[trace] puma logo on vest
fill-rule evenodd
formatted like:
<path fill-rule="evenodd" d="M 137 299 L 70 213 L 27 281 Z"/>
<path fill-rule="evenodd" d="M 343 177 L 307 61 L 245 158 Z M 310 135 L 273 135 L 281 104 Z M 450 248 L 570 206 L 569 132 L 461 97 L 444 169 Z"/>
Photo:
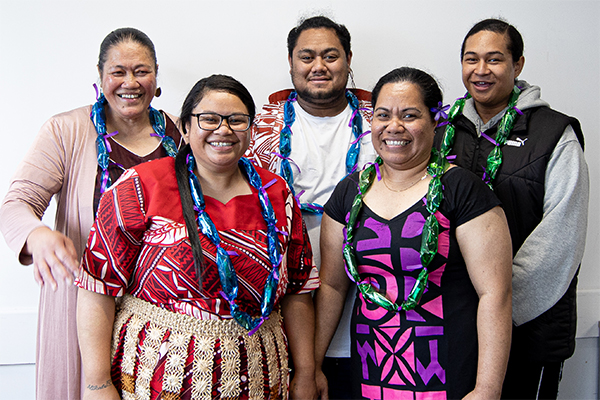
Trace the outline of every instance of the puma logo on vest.
<path fill-rule="evenodd" d="M 514 140 L 507 140 L 505 143 L 507 146 L 520 147 L 524 146 L 526 141 L 527 141 L 527 138 L 523 139 L 521 138 L 517 138 Z"/>

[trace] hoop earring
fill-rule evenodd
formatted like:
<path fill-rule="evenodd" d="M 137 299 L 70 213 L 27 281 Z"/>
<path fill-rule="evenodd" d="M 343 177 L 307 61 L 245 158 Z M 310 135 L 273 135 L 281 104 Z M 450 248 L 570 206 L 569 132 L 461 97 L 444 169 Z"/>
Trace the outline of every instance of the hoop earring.
<path fill-rule="evenodd" d="M 158 87 L 155 92 L 155 97 L 160 97 L 162 93 L 162 91 L 160 87 Z"/>

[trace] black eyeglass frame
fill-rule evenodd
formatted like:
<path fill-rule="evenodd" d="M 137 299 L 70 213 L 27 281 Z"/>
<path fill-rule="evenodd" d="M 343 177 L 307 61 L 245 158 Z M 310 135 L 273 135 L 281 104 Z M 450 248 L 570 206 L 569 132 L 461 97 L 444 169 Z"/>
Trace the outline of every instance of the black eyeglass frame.
<path fill-rule="evenodd" d="M 227 125 L 232 131 L 237 132 L 244 132 L 251 128 L 253 122 L 249 114 L 237 113 L 232 114 L 228 115 L 223 115 L 216 113 L 212 112 L 203 113 L 191 114 L 191 116 L 197 118 L 198 127 L 203 130 L 208 131 L 214 131 L 220 128 L 224 120 L 227 120 Z M 203 128 L 200 124 L 200 115 L 212 115 L 220 117 L 220 121 L 217 127 L 210 129 Z M 247 128 L 243 129 L 236 129 L 232 128 L 228 118 L 235 116 L 243 116 L 248 117 L 248 124 Z"/>

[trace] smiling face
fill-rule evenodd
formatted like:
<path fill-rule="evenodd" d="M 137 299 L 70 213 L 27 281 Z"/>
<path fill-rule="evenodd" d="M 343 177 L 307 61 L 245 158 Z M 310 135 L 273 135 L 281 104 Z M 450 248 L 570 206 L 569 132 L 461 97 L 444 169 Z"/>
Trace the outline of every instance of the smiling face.
<path fill-rule="evenodd" d="M 139 43 L 132 41 L 124 41 L 113 46 L 108 50 L 106 60 L 100 73 L 103 92 L 108 102 L 107 116 L 127 120 L 134 120 L 147 115 L 147 109 L 156 92 L 156 66 L 148 49 Z"/>
<path fill-rule="evenodd" d="M 508 105 L 509 98 L 513 88 L 515 80 L 522 70 L 525 59 L 521 56 L 517 61 L 513 61 L 512 56 L 507 47 L 507 35 L 489 31 L 481 31 L 466 39 L 462 62 L 462 76 L 465 87 L 474 99 L 476 108 L 485 123 Z"/>
<path fill-rule="evenodd" d="M 398 170 L 403 170 L 416 167 L 429 159 L 434 137 L 434 130 L 436 125 L 424 103 L 420 88 L 411 82 L 403 81 L 386 84 L 382 87 L 374 107 L 373 119 L 371 128 L 373 146 L 386 165 Z"/>
<path fill-rule="evenodd" d="M 299 36 L 291 57 L 289 57 L 290 70 L 292 81 L 299 98 L 307 103 L 324 104 L 334 102 L 344 97 L 350 66 L 351 54 L 346 55 L 342 45 L 334 30 L 325 28 L 317 28 L 304 30 Z"/>
<path fill-rule="evenodd" d="M 245 152 L 249 144 L 250 136 L 250 129 L 243 131 L 232 131 L 225 119 L 219 128 L 213 131 L 207 131 L 199 128 L 197 117 L 192 117 L 184 135 L 186 140 L 190 145 L 199 170 L 205 170 L 215 172 L 223 172 L 235 169 L 239 160 Z M 215 113 L 226 116 L 233 114 L 248 114 L 248 110 L 240 98 L 228 92 L 216 91 L 207 91 L 193 110 L 193 114 L 206 113 Z"/>

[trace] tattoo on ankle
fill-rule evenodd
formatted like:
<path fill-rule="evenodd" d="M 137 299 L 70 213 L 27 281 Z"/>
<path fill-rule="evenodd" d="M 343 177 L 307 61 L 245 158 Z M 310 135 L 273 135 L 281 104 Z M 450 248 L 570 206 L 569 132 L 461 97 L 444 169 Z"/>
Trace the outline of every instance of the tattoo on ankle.
<path fill-rule="evenodd" d="M 89 385 L 88 384 L 87 389 L 94 391 L 95 390 L 99 390 L 107 388 L 113 385 L 112 382 L 112 380 L 108 379 L 105 384 L 99 385 Z"/>

